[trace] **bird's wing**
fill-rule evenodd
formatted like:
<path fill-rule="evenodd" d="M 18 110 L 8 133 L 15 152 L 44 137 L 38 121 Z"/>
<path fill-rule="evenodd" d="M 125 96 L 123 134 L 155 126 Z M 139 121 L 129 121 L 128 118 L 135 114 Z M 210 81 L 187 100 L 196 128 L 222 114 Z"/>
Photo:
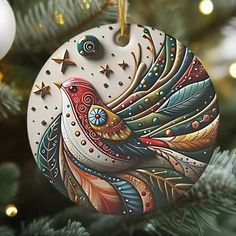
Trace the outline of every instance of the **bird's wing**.
<path fill-rule="evenodd" d="M 104 143 L 106 143 L 111 149 L 117 153 L 133 158 L 133 157 L 137 158 L 150 157 L 148 158 L 154 157 L 154 152 L 148 149 L 146 145 L 133 135 L 131 131 L 128 127 L 122 120 L 119 116 L 102 106 L 96 105 L 92 105 L 89 112 L 89 117 L 88 115 L 90 125 L 99 136 L 102 137 Z"/>
<path fill-rule="evenodd" d="M 105 108 L 99 105 L 92 105 L 90 109 L 88 114 L 89 122 L 91 126 L 96 132 L 98 135 L 105 139 L 116 141 L 126 140 L 131 134 L 132 133 L 125 123 L 121 120 L 119 116 Z"/>
<path fill-rule="evenodd" d="M 165 35 L 165 41 L 162 46 L 151 67 L 144 73 L 146 74 L 135 78 L 135 83 L 131 84 L 127 91 L 126 96 L 122 95 L 111 103 L 107 105 L 112 112 L 119 116 L 137 138 L 149 148 L 155 150 L 161 146 L 168 149 L 185 156 L 206 163 L 211 158 L 217 133 L 218 119 L 218 110 L 215 92 L 208 75 L 201 63 L 193 54 L 189 49 L 170 36 Z M 159 150 L 160 155 L 163 153 Z M 204 134 L 204 139 L 201 138 Z"/>

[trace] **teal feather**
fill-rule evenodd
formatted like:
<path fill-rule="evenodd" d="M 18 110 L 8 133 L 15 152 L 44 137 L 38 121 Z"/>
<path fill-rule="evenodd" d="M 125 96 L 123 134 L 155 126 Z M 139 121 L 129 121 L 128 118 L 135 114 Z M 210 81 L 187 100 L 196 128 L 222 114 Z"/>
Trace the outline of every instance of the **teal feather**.
<path fill-rule="evenodd" d="M 183 115 L 189 113 L 198 108 L 200 108 L 205 101 L 204 99 L 210 96 L 211 94 L 214 95 L 214 92 L 209 79 L 196 83 L 191 84 L 181 89 L 172 95 L 156 112 L 159 113 L 170 116 L 174 116 L 172 117 Z"/>
<path fill-rule="evenodd" d="M 43 173 L 56 188 L 66 196 L 68 196 L 67 192 L 64 186 L 64 184 L 61 178 L 60 173 L 59 160 L 58 162 L 60 144 L 61 122 L 61 115 L 56 118 L 48 128 L 44 134 L 39 145 L 39 147 L 37 155 L 37 163 L 40 169 Z"/>

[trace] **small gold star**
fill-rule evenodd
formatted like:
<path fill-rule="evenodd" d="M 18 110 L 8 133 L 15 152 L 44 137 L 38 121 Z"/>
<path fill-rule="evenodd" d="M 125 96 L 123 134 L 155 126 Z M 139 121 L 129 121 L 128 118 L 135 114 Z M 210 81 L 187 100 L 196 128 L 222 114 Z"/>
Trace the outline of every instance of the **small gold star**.
<path fill-rule="evenodd" d="M 129 66 L 123 59 L 123 62 L 118 64 L 124 71 L 128 66 Z"/>
<path fill-rule="evenodd" d="M 50 90 L 50 86 L 45 86 L 44 81 L 43 83 L 42 81 L 41 86 L 37 85 L 34 85 L 39 89 L 33 92 L 36 93 L 34 94 L 41 95 L 41 98 L 44 99 L 46 95 L 50 95 L 50 91 L 48 90 Z"/>
<path fill-rule="evenodd" d="M 58 64 L 62 64 L 61 71 L 62 73 L 66 73 L 65 72 L 67 68 L 67 66 L 71 65 L 72 66 L 76 66 L 76 63 L 69 59 L 69 53 L 67 49 L 64 54 L 63 59 L 53 58 L 51 59 L 54 61 Z"/>
<path fill-rule="evenodd" d="M 100 73 L 104 74 L 105 76 L 109 78 L 110 74 L 114 73 L 113 72 L 109 67 L 110 66 L 107 65 L 103 66 L 99 66 L 103 69 L 99 71 L 101 72 Z"/>

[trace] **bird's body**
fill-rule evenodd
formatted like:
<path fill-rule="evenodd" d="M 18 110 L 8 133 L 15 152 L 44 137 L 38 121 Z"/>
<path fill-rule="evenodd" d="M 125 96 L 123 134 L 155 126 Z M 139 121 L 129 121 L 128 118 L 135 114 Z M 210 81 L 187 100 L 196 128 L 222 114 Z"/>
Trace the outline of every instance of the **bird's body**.
<path fill-rule="evenodd" d="M 81 162 L 92 168 L 95 168 L 100 171 L 110 172 L 115 171 L 121 171 L 136 165 L 142 161 L 142 159 L 150 159 L 155 157 L 154 153 L 148 149 L 146 145 L 133 135 L 131 130 L 126 125 L 118 116 L 110 111 L 99 97 L 95 89 L 91 85 L 91 84 L 82 79 L 72 79 L 64 83 L 61 88 L 62 94 L 63 105 L 61 129 L 63 138 L 72 153 L 76 156 L 81 156 Z M 104 112 L 104 124 L 98 122 L 103 119 L 102 118 Z M 92 113 L 99 113 L 101 117 L 95 116 L 97 115 Z M 72 93 L 72 87 L 77 91 Z"/>

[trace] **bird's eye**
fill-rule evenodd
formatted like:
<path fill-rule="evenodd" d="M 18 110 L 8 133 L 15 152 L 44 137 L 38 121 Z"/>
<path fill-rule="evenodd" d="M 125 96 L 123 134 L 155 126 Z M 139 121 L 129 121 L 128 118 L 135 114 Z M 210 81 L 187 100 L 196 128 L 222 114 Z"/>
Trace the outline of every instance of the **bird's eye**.
<path fill-rule="evenodd" d="M 76 93 L 78 90 L 76 86 L 71 86 L 70 85 L 69 90 L 71 93 Z"/>

